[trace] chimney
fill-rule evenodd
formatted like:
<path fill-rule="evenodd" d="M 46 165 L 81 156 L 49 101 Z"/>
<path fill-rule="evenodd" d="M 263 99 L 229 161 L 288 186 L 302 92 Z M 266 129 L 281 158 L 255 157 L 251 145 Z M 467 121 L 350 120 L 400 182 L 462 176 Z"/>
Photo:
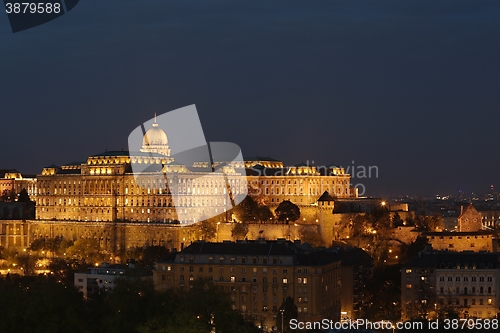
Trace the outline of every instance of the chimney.
<path fill-rule="evenodd" d="M 460 215 L 462 215 L 463 211 L 463 205 L 461 205 Z"/>

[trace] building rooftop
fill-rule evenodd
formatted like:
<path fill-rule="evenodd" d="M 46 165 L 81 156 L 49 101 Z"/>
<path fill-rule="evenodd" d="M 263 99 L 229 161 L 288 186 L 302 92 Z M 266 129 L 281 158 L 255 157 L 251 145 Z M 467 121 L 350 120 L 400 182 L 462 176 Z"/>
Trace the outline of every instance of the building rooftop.
<path fill-rule="evenodd" d="M 328 191 L 325 191 L 320 197 L 318 200 L 318 202 L 327 201 L 334 201 L 335 199 L 334 197 L 330 195 Z"/>
<path fill-rule="evenodd" d="M 290 256 L 297 253 L 297 249 L 293 243 L 289 241 L 269 241 L 259 240 L 255 241 L 247 240 L 249 241 L 229 242 L 216 243 L 202 242 L 195 242 L 180 252 L 183 254 L 201 254 L 224 255 L 250 255 L 248 256 L 257 255 L 286 255 Z"/>
<path fill-rule="evenodd" d="M 254 156 L 250 157 L 246 157 L 245 156 L 244 161 L 267 161 L 276 162 L 280 162 L 282 161 L 269 157 L 257 156 Z"/>
<path fill-rule="evenodd" d="M 126 156 L 124 157 L 133 156 L 143 156 L 150 157 L 148 156 L 154 157 L 167 158 L 168 156 L 152 152 L 129 151 L 122 150 L 120 151 L 107 151 L 97 154 L 90 155 L 89 157 L 107 157 Z"/>
<path fill-rule="evenodd" d="M 294 242 L 283 240 L 278 240 L 268 241 L 261 239 L 254 241 L 222 242 L 214 243 L 199 241 L 192 244 L 180 252 L 176 253 L 172 253 L 162 259 L 159 263 L 171 263 L 176 261 L 177 256 L 182 255 L 211 255 L 215 256 L 222 255 L 231 256 L 229 255 L 256 256 L 287 256 L 293 258 L 294 265 L 303 266 L 309 266 L 324 265 L 342 260 L 338 251 L 322 250 L 311 251 L 302 246 L 299 242 Z"/>
<path fill-rule="evenodd" d="M 342 261 L 342 266 L 353 266 L 363 264 L 372 264 L 373 258 L 366 252 L 362 249 L 358 248 L 347 248 L 349 249 L 344 249 L 339 252 L 340 257 Z"/>
<path fill-rule="evenodd" d="M 255 165 L 254 167 L 245 169 L 248 176 L 282 176 L 287 174 L 288 168 L 267 168 L 260 165 Z"/>
<path fill-rule="evenodd" d="M 500 268 L 500 254 L 496 253 L 474 252 L 459 252 L 437 251 L 422 251 L 404 264 L 404 267 L 424 267 L 445 268 L 476 269 L 489 269 Z"/>
<path fill-rule="evenodd" d="M 426 231 L 422 233 L 425 236 L 466 236 L 471 235 L 469 236 L 488 235 L 492 235 L 492 231 L 483 230 L 479 230 L 481 231 L 461 232 L 450 231 L 436 232 L 430 232 Z"/>
<path fill-rule="evenodd" d="M 14 169 L 0 169 L 0 178 L 4 178 L 6 173 L 18 173 L 20 172 Z"/>

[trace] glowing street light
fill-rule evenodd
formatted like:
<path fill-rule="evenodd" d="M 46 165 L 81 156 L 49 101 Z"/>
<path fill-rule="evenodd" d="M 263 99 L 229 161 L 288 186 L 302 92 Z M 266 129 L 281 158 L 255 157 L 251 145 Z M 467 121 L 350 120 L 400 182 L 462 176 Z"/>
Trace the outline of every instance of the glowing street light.
<path fill-rule="evenodd" d="M 281 328 L 281 332 L 284 332 L 284 314 L 285 310 L 284 309 L 280 309 L 281 317 L 282 317 L 281 320 L 282 318 L 281 324 L 282 322 Z"/>

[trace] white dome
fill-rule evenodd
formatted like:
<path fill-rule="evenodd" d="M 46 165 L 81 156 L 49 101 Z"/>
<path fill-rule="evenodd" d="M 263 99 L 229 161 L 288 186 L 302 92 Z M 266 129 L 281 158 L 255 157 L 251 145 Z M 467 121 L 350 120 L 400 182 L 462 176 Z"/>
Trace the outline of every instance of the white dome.
<path fill-rule="evenodd" d="M 143 146 L 164 146 L 168 145 L 168 141 L 166 133 L 160 128 L 159 128 L 157 123 L 154 123 L 152 128 L 148 130 L 144 136 L 143 141 Z"/>
<path fill-rule="evenodd" d="M 168 156 L 170 156 L 170 149 L 168 146 L 168 139 L 166 134 L 158 125 L 156 121 L 156 113 L 155 115 L 155 120 L 151 127 L 145 134 L 143 138 L 143 143 L 142 147 L 141 152 L 156 153 Z"/>

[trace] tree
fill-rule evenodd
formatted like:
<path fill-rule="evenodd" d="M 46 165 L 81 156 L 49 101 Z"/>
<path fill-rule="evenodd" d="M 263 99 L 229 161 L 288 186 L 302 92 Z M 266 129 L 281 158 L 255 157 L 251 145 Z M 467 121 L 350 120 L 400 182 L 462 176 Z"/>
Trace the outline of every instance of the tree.
<path fill-rule="evenodd" d="M 7 189 L 5 189 L 2 193 L 0 197 L 0 201 L 5 202 L 11 202 L 15 201 L 15 192 Z"/>
<path fill-rule="evenodd" d="M 68 248 L 74 245 L 74 242 L 61 236 L 57 236 L 53 238 L 49 238 L 41 237 L 36 239 L 30 244 L 29 249 L 32 251 L 47 251 L 52 253 L 58 255 L 65 253 Z"/>
<path fill-rule="evenodd" d="M 289 221 L 293 222 L 297 221 L 300 217 L 300 211 L 299 207 L 288 200 L 283 200 L 278 206 L 275 211 L 275 213 L 279 221 L 284 222 L 285 220 L 288 224 Z"/>
<path fill-rule="evenodd" d="M 231 308 L 231 301 L 228 294 L 220 291 L 212 283 L 205 279 L 198 279 L 190 283 L 190 288 L 186 291 L 176 291 L 168 290 L 164 292 L 157 292 L 155 304 L 158 304 L 153 309 L 146 314 L 144 324 L 140 325 L 137 331 L 143 333 L 192 333 L 207 332 L 230 333 L 236 332 L 249 333 L 259 332 L 256 327 L 244 321 L 241 315 Z"/>
<path fill-rule="evenodd" d="M 398 212 L 395 212 L 395 213 L 392 219 L 392 224 L 394 227 L 398 227 L 404 225 L 403 221 L 400 216 Z"/>
<path fill-rule="evenodd" d="M 235 217 L 238 221 L 246 222 L 253 221 L 257 214 L 259 207 L 256 201 L 250 196 L 246 196 L 238 205 L 233 208 L 233 213 Z"/>
<path fill-rule="evenodd" d="M 169 251 L 166 247 L 162 246 L 147 246 L 143 249 L 143 253 L 141 259 L 141 264 L 148 267 L 153 267 L 155 262 L 156 262 L 168 255 Z"/>
<path fill-rule="evenodd" d="M 298 319 L 298 311 L 297 307 L 294 303 L 294 299 L 289 296 L 284 299 L 282 304 L 279 309 L 278 314 L 276 318 L 276 325 L 279 331 L 288 333 L 292 331 L 289 325 L 286 325 L 293 319 Z M 282 321 L 284 326 L 282 328 Z"/>
<path fill-rule="evenodd" d="M 248 225 L 245 223 L 235 223 L 232 229 L 231 233 L 233 238 L 236 239 L 244 239 L 246 236 L 249 230 Z"/>
<path fill-rule="evenodd" d="M 67 252 L 70 256 L 78 259 L 83 260 L 88 263 L 99 263 L 104 259 L 104 255 L 99 252 L 99 243 L 97 239 L 92 239 L 80 238 L 74 242 L 73 246 L 69 247 Z"/>
<path fill-rule="evenodd" d="M 400 272 L 401 266 L 397 265 L 392 265 L 388 266 L 380 266 L 375 268 L 372 276 L 365 284 L 365 289 L 363 293 L 364 297 L 363 302 L 366 302 L 366 306 L 361 307 L 362 311 L 361 318 L 365 318 L 372 321 L 385 320 L 390 320 L 394 322 L 398 321 L 400 319 L 401 281 L 401 274 Z"/>
<path fill-rule="evenodd" d="M 407 245 L 406 244 L 402 244 L 400 258 L 401 256 L 401 262 L 405 262 L 415 256 L 421 251 L 425 249 L 425 248 L 431 244 L 429 242 L 426 236 L 418 236 L 413 242 Z"/>
<path fill-rule="evenodd" d="M 65 285 L 70 286 L 74 286 L 74 273 L 86 271 L 88 265 L 81 262 L 77 260 L 72 259 L 68 259 L 52 258 L 49 263 L 48 268 L 53 275 L 55 279 L 62 282 Z"/>
<path fill-rule="evenodd" d="M 16 261 L 20 268 L 21 267 L 25 275 L 32 275 L 34 274 L 37 258 L 38 260 L 37 256 L 31 255 L 28 253 L 17 254 Z"/>
<path fill-rule="evenodd" d="M 29 247 L 30 250 L 35 251 L 39 251 L 44 250 L 45 244 L 45 239 L 44 237 L 40 237 L 32 241 L 32 242 Z"/>
<path fill-rule="evenodd" d="M 500 239 L 500 224 L 499 224 L 494 228 L 493 235 L 494 237 L 498 239 L 499 237 Z"/>
<path fill-rule="evenodd" d="M 466 308 L 460 305 L 457 305 L 457 299 L 452 297 L 453 296 L 448 295 L 438 303 L 437 301 L 435 309 L 437 313 L 437 317 L 442 321 L 444 319 L 459 319 L 461 316 L 461 314 Z"/>
<path fill-rule="evenodd" d="M 360 214 L 357 214 L 352 220 L 350 224 L 352 229 L 352 237 L 358 237 L 363 235 L 365 230 L 365 228 L 366 220 L 364 216 Z"/>
<path fill-rule="evenodd" d="M 28 193 L 24 187 L 19 194 L 18 198 L 18 202 L 31 202 L 30 198 L 28 194 Z"/>
<path fill-rule="evenodd" d="M 93 327 L 95 320 L 89 320 L 84 300 L 75 288 L 69 288 L 50 277 L 18 277 L 7 280 L 0 279 L 0 293 L 7 302 L 0 302 L 0 310 L 2 314 L 0 318 L 0 326 L 3 332 L 39 332 L 43 333 L 56 332 L 66 332 L 70 327 L 72 332 L 79 333 L 95 331 L 97 327 Z"/>
<path fill-rule="evenodd" d="M 212 219 L 207 219 L 200 222 L 199 225 L 202 238 L 203 239 L 209 241 L 215 239 L 217 235 L 217 223 L 214 218 L 210 218 Z"/>
<path fill-rule="evenodd" d="M 267 206 L 260 206 L 257 210 L 257 216 L 256 216 L 259 221 L 268 221 L 273 218 L 273 214 L 269 207 Z"/>
<path fill-rule="evenodd" d="M 314 247 L 318 247 L 324 245 L 321 237 L 319 233 L 311 228 L 312 227 L 304 225 L 300 227 L 299 231 L 300 235 L 300 239 L 301 241 L 309 244 Z"/>
<path fill-rule="evenodd" d="M 424 227 L 429 231 L 438 231 L 443 229 L 444 227 L 444 219 L 437 213 L 432 216 L 425 216 L 424 221 Z"/>

